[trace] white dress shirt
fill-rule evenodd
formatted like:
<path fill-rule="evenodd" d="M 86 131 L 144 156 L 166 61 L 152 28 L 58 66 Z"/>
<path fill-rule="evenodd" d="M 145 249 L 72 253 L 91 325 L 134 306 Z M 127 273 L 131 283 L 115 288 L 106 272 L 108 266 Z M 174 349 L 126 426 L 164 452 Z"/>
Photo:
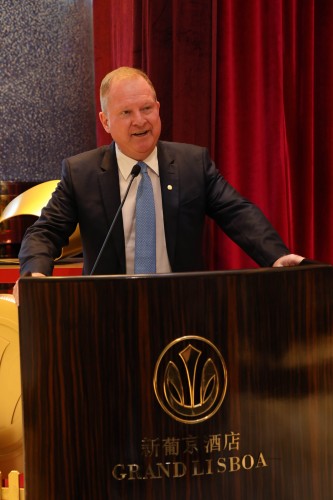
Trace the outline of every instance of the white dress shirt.
<path fill-rule="evenodd" d="M 154 194 L 156 221 L 156 269 L 157 273 L 170 273 L 171 269 L 167 253 L 165 237 L 161 190 L 160 186 L 159 169 L 157 155 L 157 148 L 155 147 L 154 151 L 143 161 L 150 167 L 147 170 L 151 180 Z M 122 213 L 125 241 L 126 263 L 126 274 L 134 274 L 135 238 L 135 216 L 136 196 L 139 183 L 141 180 L 141 173 L 134 180 L 122 209 Z M 116 155 L 118 164 L 119 172 L 120 196 L 122 201 L 131 178 L 130 174 L 133 167 L 137 162 L 123 154 L 116 144 Z"/>

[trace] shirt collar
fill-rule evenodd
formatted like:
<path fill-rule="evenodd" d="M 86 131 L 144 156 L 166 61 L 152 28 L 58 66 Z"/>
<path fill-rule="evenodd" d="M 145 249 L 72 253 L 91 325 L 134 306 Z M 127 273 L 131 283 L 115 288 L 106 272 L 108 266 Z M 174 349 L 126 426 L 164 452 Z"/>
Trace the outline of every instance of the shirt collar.
<path fill-rule="evenodd" d="M 137 164 L 137 161 L 127 156 L 121 152 L 117 144 L 115 144 L 115 148 L 117 161 L 119 170 L 123 178 L 127 180 L 131 173 L 133 166 Z M 143 160 L 149 167 L 151 169 L 159 176 L 159 169 L 157 155 L 157 149 L 156 145 L 152 153 L 148 157 Z"/>

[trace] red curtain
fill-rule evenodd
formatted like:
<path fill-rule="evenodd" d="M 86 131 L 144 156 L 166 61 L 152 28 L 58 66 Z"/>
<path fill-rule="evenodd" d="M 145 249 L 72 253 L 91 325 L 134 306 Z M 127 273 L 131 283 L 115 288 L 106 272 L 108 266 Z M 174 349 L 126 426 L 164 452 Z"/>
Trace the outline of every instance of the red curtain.
<path fill-rule="evenodd" d="M 97 111 L 99 110 L 98 91 L 101 79 L 109 71 L 120 65 L 132 65 L 146 70 L 156 88 L 161 107 L 162 139 L 199 144 L 207 147 L 221 172 L 240 192 L 261 207 L 292 251 L 325 262 L 333 263 L 333 201 L 330 190 L 333 185 L 333 63 L 333 2 L 309 0 L 145 0 L 94 0 L 95 67 Z M 207 258 L 211 269 L 255 267 L 254 263 L 210 222 L 207 226 Z M 98 124 L 97 134 L 99 145 L 110 141 Z"/>

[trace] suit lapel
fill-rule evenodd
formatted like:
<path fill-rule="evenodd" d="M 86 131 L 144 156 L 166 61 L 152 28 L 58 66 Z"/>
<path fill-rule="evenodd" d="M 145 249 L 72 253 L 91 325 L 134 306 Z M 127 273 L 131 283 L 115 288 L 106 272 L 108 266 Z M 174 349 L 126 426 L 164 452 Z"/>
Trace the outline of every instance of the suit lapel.
<path fill-rule="evenodd" d="M 170 153 L 165 143 L 159 141 L 158 146 L 158 158 L 160 178 L 163 210 L 166 243 L 170 264 L 173 269 L 174 262 L 175 258 L 176 238 L 178 222 L 179 194 L 179 172 L 177 164 L 174 157 Z"/>
<path fill-rule="evenodd" d="M 99 182 L 101 194 L 101 197 L 105 212 L 108 225 L 110 228 L 121 202 L 120 196 L 118 166 L 116 158 L 114 143 L 111 146 L 105 153 L 101 166 L 101 170 L 99 174 Z M 125 254 L 125 245 L 124 238 L 122 214 L 120 213 L 110 236 L 110 240 L 116 251 L 123 273 L 126 273 Z"/>

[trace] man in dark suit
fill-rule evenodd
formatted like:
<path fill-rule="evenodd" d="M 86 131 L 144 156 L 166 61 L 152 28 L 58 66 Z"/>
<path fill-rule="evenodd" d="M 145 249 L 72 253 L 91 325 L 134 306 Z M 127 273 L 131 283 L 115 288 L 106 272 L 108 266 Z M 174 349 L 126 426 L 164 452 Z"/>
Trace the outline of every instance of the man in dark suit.
<path fill-rule="evenodd" d="M 132 68 L 122 67 L 106 75 L 101 84 L 101 106 L 100 119 L 104 128 L 113 138 L 112 144 L 64 160 L 61 180 L 50 201 L 35 224 L 28 229 L 21 246 L 20 254 L 21 272 L 30 272 L 34 275 L 51 275 L 54 261 L 79 222 L 83 248 L 84 274 L 90 274 L 114 217 L 130 181 L 132 167 L 140 160 L 147 164 L 154 195 L 156 220 L 156 272 L 161 273 L 171 272 L 198 271 L 203 269 L 202 243 L 205 215 L 213 218 L 226 234 L 261 266 L 287 266 L 299 264 L 303 258 L 290 252 L 262 212 L 254 205 L 239 194 L 221 175 L 210 158 L 207 150 L 198 146 L 159 141 L 161 126 L 159 111 L 160 106 L 153 85 L 145 73 Z M 134 270 L 135 238 L 135 200 L 141 174 L 134 180 L 123 208 L 96 268 L 95 274 L 132 274 Z"/>

